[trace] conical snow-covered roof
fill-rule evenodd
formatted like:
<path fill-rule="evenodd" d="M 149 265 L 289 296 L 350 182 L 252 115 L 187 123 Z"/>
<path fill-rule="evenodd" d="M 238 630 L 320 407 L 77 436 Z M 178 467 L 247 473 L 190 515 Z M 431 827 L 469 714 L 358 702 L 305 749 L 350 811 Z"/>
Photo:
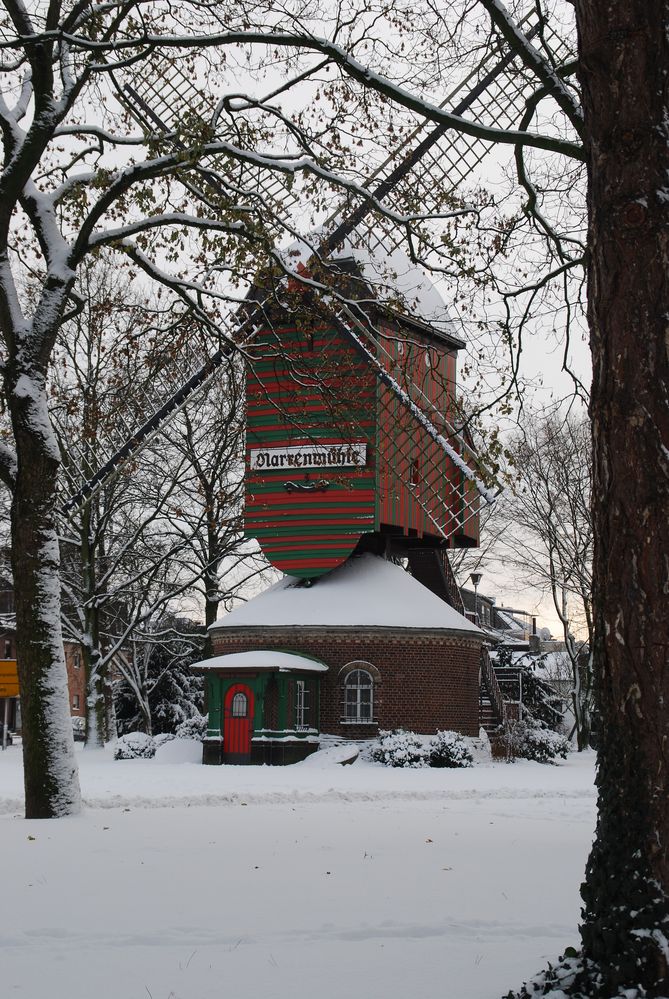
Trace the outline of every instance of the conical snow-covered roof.
<path fill-rule="evenodd" d="M 349 558 L 343 565 L 320 577 L 311 586 L 293 577 L 286 577 L 244 605 L 237 608 L 212 625 L 211 629 L 303 626 L 411 629 L 441 629 L 465 633 L 470 636 L 482 636 L 480 629 L 420 583 L 401 567 L 371 553 Z"/>

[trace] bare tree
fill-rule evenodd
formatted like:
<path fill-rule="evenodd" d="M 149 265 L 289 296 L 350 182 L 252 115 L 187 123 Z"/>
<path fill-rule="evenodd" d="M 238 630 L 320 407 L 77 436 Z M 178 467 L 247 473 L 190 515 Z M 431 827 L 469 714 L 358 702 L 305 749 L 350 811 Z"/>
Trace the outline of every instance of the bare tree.
<path fill-rule="evenodd" d="M 572 700 L 579 750 L 590 745 L 593 641 L 592 583 L 593 530 L 591 512 L 591 474 L 590 429 L 588 420 L 555 412 L 543 414 L 526 410 L 522 422 L 522 432 L 509 447 L 513 453 L 516 481 L 502 502 L 499 517 L 504 523 L 497 546 L 497 556 L 506 568 L 512 570 L 517 581 L 549 593 L 562 627 L 565 649 L 571 665 Z M 584 648 L 588 650 L 584 663 Z"/>
<path fill-rule="evenodd" d="M 194 587 L 204 605 L 204 622 L 207 629 L 215 622 L 221 602 L 229 609 L 232 601 L 256 575 L 267 569 L 266 559 L 243 536 L 244 462 L 245 436 L 243 391 L 244 377 L 240 357 L 233 356 L 200 406 L 191 406 L 178 416 L 164 433 L 165 442 L 185 464 L 186 473 L 180 479 L 176 500 L 181 515 L 174 522 L 174 529 L 182 533 L 186 546 L 182 557 L 196 580 Z M 210 648 L 208 636 L 206 648 Z"/>
<path fill-rule="evenodd" d="M 153 736 L 156 722 L 162 730 L 173 731 L 178 724 L 190 718 L 200 718 L 203 704 L 203 686 L 201 678 L 189 674 L 188 665 L 201 657 L 204 641 L 202 629 L 187 619 L 182 619 L 159 606 L 155 613 L 148 615 L 127 637 L 123 649 L 115 659 L 113 674 L 114 699 L 119 708 L 119 728 L 128 731 L 128 716 L 130 715 L 132 727 Z M 169 703 L 155 704 L 162 691 L 169 693 Z"/>
<path fill-rule="evenodd" d="M 83 479 L 101 464 L 118 429 L 119 411 L 127 413 L 140 409 L 155 371 L 155 358 L 175 331 L 162 312 L 134 287 L 125 268 L 112 268 L 104 256 L 81 267 L 77 287 L 82 309 L 59 330 L 49 382 L 49 411 L 61 458 L 61 506 L 78 488 Z M 147 535 L 153 535 L 161 524 L 164 532 L 175 480 L 173 476 L 156 475 L 156 462 L 149 456 L 141 467 L 141 482 L 137 482 L 138 471 L 109 480 L 100 492 L 86 497 L 59 519 L 61 546 L 62 621 L 65 638 L 82 645 L 87 687 L 86 745 L 101 745 L 114 735 L 108 649 L 116 647 L 119 630 L 126 631 L 121 612 L 128 607 L 123 583 L 129 558 L 136 567 L 140 551 L 147 552 Z M 145 563 L 149 579 L 155 570 L 155 557 Z M 148 506 L 152 493 L 158 507 Z M 166 554 L 162 548 L 157 562 Z"/>

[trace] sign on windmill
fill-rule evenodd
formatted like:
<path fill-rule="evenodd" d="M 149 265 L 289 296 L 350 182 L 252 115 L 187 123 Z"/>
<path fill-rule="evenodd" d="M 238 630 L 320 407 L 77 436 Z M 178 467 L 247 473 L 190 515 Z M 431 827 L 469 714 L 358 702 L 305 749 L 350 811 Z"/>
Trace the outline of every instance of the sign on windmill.
<path fill-rule="evenodd" d="M 347 244 L 336 255 L 332 303 L 330 309 L 311 307 L 305 285 L 292 284 L 283 309 L 263 307 L 264 325 L 248 350 L 247 402 L 246 535 L 259 541 L 267 558 L 283 572 L 303 578 L 316 577 L 344 562 L 364 537 L 368 547 L 405 550 L 413 546 L 478 545 L 479 485 L 472 470 L 469 444 L 453 430 L 456 400 L 456 354 L 464 344 L 455 336 L 443 302 L 423 271 L 397 250 L 389 257 L 377 249 L 372 256 Z"/>

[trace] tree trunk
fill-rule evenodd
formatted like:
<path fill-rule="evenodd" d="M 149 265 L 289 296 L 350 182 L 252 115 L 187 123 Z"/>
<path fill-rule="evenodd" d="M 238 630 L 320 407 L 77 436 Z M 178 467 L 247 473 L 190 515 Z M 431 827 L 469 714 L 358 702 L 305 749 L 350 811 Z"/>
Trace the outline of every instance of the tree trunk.
<path fill-rule="evenodd" d="M 57 449 L 48 420 L 44 378 L 19 374 L 12 364 L 6 375 L 7 391 L 18 458 L 18 467 L 11 512 L 12 556 L 16 610 L 17 655 L 22 709 L 24 777 L 27 818 L 51 818 L 77 813 L 80 809 L 80 794 L 69 705 L 68 687 L 60 620 L 59 544 L 53 513 L 56 501 L 55 486 L 59 463 Z"/>
<path fill-rule="evenodd" d="M 90 541 L 91 527 L 91 504 L 90 500 L 85 503 L 81 513 L 80 543 L 80 563 L 82 583 L 82 595 L 85 602 L 85 633 L 84 652 L 86 675 L 86 747 L 102 748 L 106 740 L 106 716 L 104 696 L 104 668 L 101 662 L 100 641 L 100 609 L 97 603 L 96 580 L 96 552 Z"/>
<path fill-rule="evenodd" d="M 218 534 L 217 526 L 213 521 L 214 500 L 211 491 L 205 493 L 207 508 L 207 543 L 208 563 L 204 573 L 205 595 L 205 624 L 206 636 L 202 654 L 203 658 L 210 658 L 213 654 L 213 647 L 209 628 L 216 622 L 220 600 L 220 540 Z"/>
<path fill-rule="evenodd" d="M 585 994 L 610 997 L 621 989 L 643 987 L 645 996 L 667 996 L 669 917 L 669 574 L 669 245 L 668 134 L 669 2 L 662 0 L 576 0 L 589 175 L 589 317 L 594 374 L 591 409 L 594 451 L 593 507 L 595 530 L 594 588 L 596 697 L 601 715 L 598 774 L 599 808 L 596 838 L 586 872 L 582 934 L 584 958 L 596 961 L 603 981 Z"/>
<path fill-rule="evenodd" d="M 106 669 L 101 663 L 101 658 L 99 646 L 95 645 L 86 653 L 86 748 L 103 748 L 108 737 L 107 728 L 107 713 L 105 697 L 106 693 Z"/>

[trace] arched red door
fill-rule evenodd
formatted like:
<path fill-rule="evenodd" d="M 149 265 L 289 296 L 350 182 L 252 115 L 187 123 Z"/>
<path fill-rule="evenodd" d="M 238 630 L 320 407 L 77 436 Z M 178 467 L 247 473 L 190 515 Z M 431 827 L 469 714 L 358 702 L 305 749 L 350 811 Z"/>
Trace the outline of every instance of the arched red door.
<path fill-rule="evenodd" d="M 224 762 L 241 764 L 250 762 L 251 750 L 251 740 L 254 706 L 254 695 L 250 687 L 240 683 L 231 685 L 226 694 L 224 705 L 224 737 L 223 748 Z"/>

